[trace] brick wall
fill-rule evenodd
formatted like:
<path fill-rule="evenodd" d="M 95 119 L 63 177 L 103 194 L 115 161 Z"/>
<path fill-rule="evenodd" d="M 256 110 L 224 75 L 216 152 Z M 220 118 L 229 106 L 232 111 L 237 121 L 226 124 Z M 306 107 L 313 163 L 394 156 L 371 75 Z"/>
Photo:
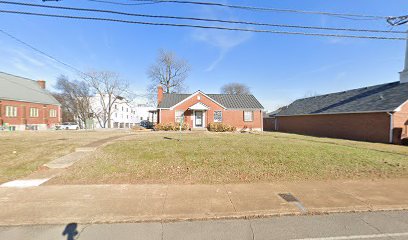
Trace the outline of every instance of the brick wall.
<path fill-rule="evenodd" d="M 274 118 L 267 117 L 269 118 L 263 118 L 263 125 L 264 131 L 276 131 L 275 126 L 275 122 L 276 118 L 272 117 Z"/>
<path fill-rule="evenodd" d="M 401 137 L 408 137 L 408 102 L 406 102 L 406 103 L 402 105 L 400 111 L 394 113 L 393 120 L 393 127 L 395 128 L 399 128 L 402 130 L 401 135 Z"/>
<path fill-rule="evenodd" d="M 386 113 L 357 113 L 355 114 L 343 114 L 321 115 L 301 116 L 277 117 L 278 131 L 316 136 L 347 139 L 364 141 L 388 143 L 390 136 L 390 116 Z"/>
<path fill-rule="evenodd" d="M 0 125 L 4 124 L 13 125 L 35 125 L 44 124 L 48 127 L 51 127 L 60 122 L 61 114 L 60 107 L 57 105 L 53 105 L 33 103 L 23 102 L 18 101 L 0 100 Z M 6 106 L 13 106 L 17 107 L 17 117 L 6 117 Z M 30 108 L 34 108 L 38 109 L 38 117 L 30 117 Z M 50 117 L 49 113 L 51 109 L 57 110 L 57 117 Z"/>
<path fill-rule="evenodd" d="M 253 121 L 249 122 L 244 122 L 244 110 L 226 110 L 202 94 L 200 93 L 187 100 L 181 104 L 177 106 L 172 110 L 162 109 L 159 114 L 159 119 L 160 123 L 175 123 L 175 111 L 183 111 L 185 116 L 184 121 L 192 127 L 193 125 L 193 111 L 188 110 L 188 108 L 197 103 L 200 102 L 208 106 L 210 110 L 205 112 L 205 122 L 206 126 L 210 123 L 214 122 L 214 111 L 222 111 L 223 123 L 237 127 L 238 129 L 247 128 L 258 129 L 262 129 L 262 114 L 261 110 L 253 110 Z"/>

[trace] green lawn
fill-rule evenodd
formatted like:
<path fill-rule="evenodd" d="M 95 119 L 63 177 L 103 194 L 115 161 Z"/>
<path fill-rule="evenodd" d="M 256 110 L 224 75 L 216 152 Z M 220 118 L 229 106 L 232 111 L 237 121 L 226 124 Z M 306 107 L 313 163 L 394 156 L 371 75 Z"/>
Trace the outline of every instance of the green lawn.
<path fill-rule="evenodd" d="M 25 132 L 0 132 L 0 183 L 17 179 L 15 178 L 23 177 L 35 171 L 44 164 L 54 159 L 74 151 L 75 148 L 89 143 L 94 141 L 112 136 L 125 134 L 123 132 L 111 131 L 27 131 Z"/>
<path fill-rule="evenodd" d="M 99 150 L 93 155 L 71 167 L 61 177 L 51 180 L 49 184 L 85 184 L 114 183 L 179 183 L 183 184 L 200 183 L 225 183 L 305 180 L 311 179 L 316 180 L 362 178 L 387 178 L 408 177 L 408 147 L 400 146 L 310 137 L 290 134 L 276 133 L 251 134 L 229 133 L 189 133 L 185 134 L 173 133 L 149 133 L 134 135 L 118 141 Z"/>

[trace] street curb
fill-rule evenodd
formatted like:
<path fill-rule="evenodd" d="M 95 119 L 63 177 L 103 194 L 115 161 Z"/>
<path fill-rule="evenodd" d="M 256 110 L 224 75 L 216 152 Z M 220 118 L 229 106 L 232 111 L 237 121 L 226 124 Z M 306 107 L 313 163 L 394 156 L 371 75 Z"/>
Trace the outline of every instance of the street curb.
<path fill-rule="evenodd" d="M 189 222 L 201 221 L 222 220 L 252 220 L 269 218 L 273 217 L 298 216 L 314 216 L 347 213 L 381 212 L 408 211 L 408 206 L 397 207 L 393 207 L 389 206 L 381 209 L 355 210 L 357 209 L 342 210 L 338 210 L 316 211 L 310 211 L 306 213 L 297 212 L 269 213 L 255 213 L 255 212 L 251 214 L 247 213 L 227 215 L 209 216 L 198 216 L 194 217 L 180 216 L 176 217 L 172 216 L 138 216 L 141 217 L 145 217 L 145 219 L 127 219 L 123 218 L 119 220 L 102 220 L 91 221 L 93 220 L 85 221 L 68 221 L 73 222 L 80 224 L 109 224 L 132 223 L 166 223 Z M 68 223 L 65 219 L 60 222 L 56 221 L 47 223 L 42 223 L 36 224 L 30 223 L 4 224 L 0 223 L 0 227 L 19 226 L 29 226 L 52 225 L 64 225 Z"/>

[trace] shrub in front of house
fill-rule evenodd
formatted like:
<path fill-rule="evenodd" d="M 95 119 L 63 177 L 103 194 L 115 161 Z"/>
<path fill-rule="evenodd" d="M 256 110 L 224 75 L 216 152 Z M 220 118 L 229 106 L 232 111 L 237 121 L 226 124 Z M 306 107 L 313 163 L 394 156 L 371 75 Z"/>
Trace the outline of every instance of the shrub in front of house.
<path fill-rule="evenodd" d="M 212 132 L 232 132 L 236 131 L 236 128 L 237 127 L 226 124 L 220 123 L 209 123 L 208 126 L 208 130 Z"/>
<path fill-rule="evenodd" d="M 157 124 L 154 126 L 154 130 L 157 131 L 179 131 L 180 129 L 180 125 L 178 124 L 171 123 L 168 123 L 164 124 Z M 188 124 L 184 123 L 183 123 L 181 127 L 181 130 L 184 131 L 191 129 L 190 128 Z"/>

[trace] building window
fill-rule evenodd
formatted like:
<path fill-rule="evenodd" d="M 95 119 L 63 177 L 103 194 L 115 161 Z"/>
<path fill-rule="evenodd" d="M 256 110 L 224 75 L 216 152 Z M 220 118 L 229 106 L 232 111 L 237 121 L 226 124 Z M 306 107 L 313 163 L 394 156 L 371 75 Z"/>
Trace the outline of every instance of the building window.
<path fill-rule="evenodd" d="M 184 115 L 184 111 L 176 111 L 175 114 L 175 122 L 178 123 L 182 123 L 183 121 Z"/>
<path fill-rule="evenodd" d="M 117 104 L 115 104 L 114 107 L 116 110 L 118 109 Z"/>
<path fill-rule="evenodd" d="M 30 117 L 38 117 L 39 115 L 39 113 L 38 108 L 30 108 Z"/>
<path fill-rule="evenodd" d="M 214 111 L 214 122 L 222 122 L 223 118 L 222 120 L 222 111 Z"/>
<path fill-rule="evenodd" d="M 51 109 L 49 113 L 49 116 L 52 117 L 57 117 L 57 111 L 55 109 Z"/>
<path fill-rule="evenodd" d="M 247 122 L 252 122 L 253 120 L 253 112 L 251 111 L 244 111 L 244 121 Z"/>
<path fill-rule="evenodd" d="M 6 117 L 17 117 L 17 107 L 13 106 L 6 106 Z"/>

